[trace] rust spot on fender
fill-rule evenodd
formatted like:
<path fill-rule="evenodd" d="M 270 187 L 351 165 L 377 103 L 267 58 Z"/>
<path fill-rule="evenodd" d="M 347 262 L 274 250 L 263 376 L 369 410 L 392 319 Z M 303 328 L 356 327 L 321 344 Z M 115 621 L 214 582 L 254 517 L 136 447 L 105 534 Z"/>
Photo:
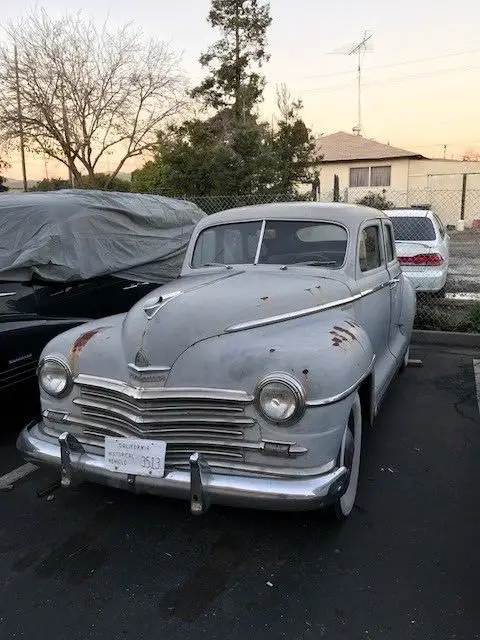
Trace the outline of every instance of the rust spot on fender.
<path fill-rule="evenodd" d="M 69 360 L 70 367 L 73 369 L 76 363 L 77 359 L 81 352 L 88 343 L 97 333 L 110 327 L 106 326 L 102 327 L 99 327 L 95 329 L 89 330 L 81 334 L 75 341 L 70 349 Z"/>
<path fill-rule="evenodd" d="M 350 331 L 344 328 L 336 326 L 334 326 L 335 331 L 339 331 L 347 335 L 352 339 L 355 340 L 357 339 L 355 335 Z"/>

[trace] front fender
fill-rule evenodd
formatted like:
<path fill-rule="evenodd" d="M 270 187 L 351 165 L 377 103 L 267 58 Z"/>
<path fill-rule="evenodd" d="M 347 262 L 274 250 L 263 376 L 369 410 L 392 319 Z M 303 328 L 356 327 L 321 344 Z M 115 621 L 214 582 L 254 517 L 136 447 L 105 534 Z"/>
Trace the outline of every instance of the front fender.
<path fill-rule="evenodd" d="M 175 362 L 167 379 L 166 385 L 177 387 L 209 387 L 238 389 L 253 394 L 259 381 L 265 376 L 277 372 L 285 372 L 296 377 L 303 387 L 308 401 L 319 404 L 324 400 L 337 396 L 355 385 L 371 367 L 373 360 L 373 351 L 366 331 L 347 313 L 337 311 L 324 314 L 321 318 L 317 315 L 298 319 L 280 324 L 216 336 L 196 343 L 183 352 Z"/>

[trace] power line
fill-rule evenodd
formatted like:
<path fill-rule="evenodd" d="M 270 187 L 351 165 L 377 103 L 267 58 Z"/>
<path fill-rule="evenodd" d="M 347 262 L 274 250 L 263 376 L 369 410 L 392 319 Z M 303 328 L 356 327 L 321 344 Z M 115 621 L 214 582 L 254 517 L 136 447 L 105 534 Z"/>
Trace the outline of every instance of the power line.
<path fill-rule="evenodd" d="M 382 65 L 379 65 L 371 67 L 365 67 L 363 71 L 371 71 L 381 69 L 390 68 L 423 62 L 427 62 L 462 55 L 480 52 L 479 48 L 476 49 L 466 50 L 422 58 L 415 59 Z M 289 76 L 290 78 L 294 78 L 297 80 L 322 78 L 323 77 L 335 77 L 341 75 L 351 75 L 355 72 L 352 69 L 347 71 L 333 72 L 302 76 Z"/>
<path fill-rule="evenodd" d="M 424 72 L 413 74 L 402 75 L 382 80 L 366 83 L 362 86 L 379 86 L 387 84 L 396 84 L 408 80 L 433 76 L 438 75 L 445 75 L 451 73 L 458 73 L 466 71 L 478 71 L 478 67 L 453 67 L 455 68 L 444 69 L 428 72 Z M 352 86 L 349 82 L 348 84 L 338 85 L 333 85 L 325 87 L 317 87 L 306 89 L 296 90 L 300 94 L 323 92 L 333 92 L 348 89 Z"/>

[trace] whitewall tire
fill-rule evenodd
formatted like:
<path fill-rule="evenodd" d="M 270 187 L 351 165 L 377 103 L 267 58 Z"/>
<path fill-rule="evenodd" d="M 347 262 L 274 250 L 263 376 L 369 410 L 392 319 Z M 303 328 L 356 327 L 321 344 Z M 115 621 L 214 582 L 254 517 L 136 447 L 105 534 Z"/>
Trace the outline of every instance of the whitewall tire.
<path fill-rule="evenodd" d="M 340 457 L 340 465 L 346 467 L 348 471 L 347 479 L 347 487 L 343 494 L 333 506 L 336 518 L 341 521 L 345 520 L 351 513 L 354 507 L 357 493 L 360 467 L 362 436 L 362 416 L 360 398 L 357 391 L 353 396 L 353 402 L 347 425 L 345 430 Z"/>

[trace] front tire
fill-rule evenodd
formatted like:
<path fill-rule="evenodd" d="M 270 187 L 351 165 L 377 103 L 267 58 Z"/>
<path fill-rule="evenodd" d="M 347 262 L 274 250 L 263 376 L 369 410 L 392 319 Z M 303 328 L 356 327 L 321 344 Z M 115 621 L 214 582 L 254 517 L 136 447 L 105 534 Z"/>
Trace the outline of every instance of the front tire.
<path fill-rule="evenodd" d="M 400 372 L 402 372 L 403 373 L 408 366 L 410 350 L 410 347 L 408 346 L 404 355 L 404 357 L 402 363 L 400 367 Z"/>
<path fill-rule="evenodd" d="M 362 436 L 362 415 L 360 398 L 358 392 L 354 392 L 353 403 L 341 448 L 340 465 L 347 467 L 347 487 L 342 496 L 333 504 L 333 510 L 336 518 L 340 521 L 344 521 L 351 513 L 354 507 L 357 493 L 360 467 Z"/>

